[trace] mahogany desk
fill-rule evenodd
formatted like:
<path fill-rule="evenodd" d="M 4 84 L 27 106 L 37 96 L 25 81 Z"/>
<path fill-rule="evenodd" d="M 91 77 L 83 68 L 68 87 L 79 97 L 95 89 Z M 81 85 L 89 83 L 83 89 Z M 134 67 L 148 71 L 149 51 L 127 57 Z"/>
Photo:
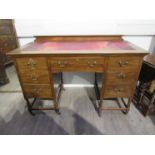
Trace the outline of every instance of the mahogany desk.
<path fill-rule="evenodd" d="M 33 106 L 36 98 L 52 99 L 54 103 L 53 107 L 49 108 L 44 108 L 41 110 L 51 109 L 56 110 L 57 113 L 59 113 L 59 105 L 58 100 L 60 96 L 60 93 L 63 87 L 63 79 L 61 76 L 61 80 L 59 92 L 56 94 L 54 87 L 54 82 L 53 77 L 54 73 L 58 73 L 67 72 L 74 72 L 78 71 L 85 72 L 92 72 L 96 73 L 95 83 L 96 89 L 99 94 L 99 114 L 101 114 L 101 111 L 106 109 L 121 110 L 129 111 L 131 99 L 132 99 L 136 85 L 140 70 L 143 58 L 148 52 L 135 46 L 130 43 L 123 41 L 121 36 L 37 36 L 35 41 L 23 47 L 17 49 L 9 53 L 9 54 L 14 60 L 22 89 L 24 97 L 27 102 L 29 112 L 32 113 L 32 110 L 36 110 L 40 109 Z M 128 98 L 128 103 L 124 104 L 126 106 L 113 108 L 113 107 L 108 108 L 104 106 L 103 99 L 108 98 Z M 97 76 L 98 72 L 104 74 L 104 75 L 101 81 L 101 87 L 98 87 Z M 30 103 L 29 98 L 34 98 L 34 102 Z"/>

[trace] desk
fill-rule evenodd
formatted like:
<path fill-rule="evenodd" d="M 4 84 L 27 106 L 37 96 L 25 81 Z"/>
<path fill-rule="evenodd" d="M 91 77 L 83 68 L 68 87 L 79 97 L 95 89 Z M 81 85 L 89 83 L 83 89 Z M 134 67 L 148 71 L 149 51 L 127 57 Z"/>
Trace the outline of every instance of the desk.
<path fill-rule="evenodd" d="M 29 112 L 33 113 L 32 110 L 37 110 L 40 108 L 34 108 L 33 105 L 36 99 L 36 98 L 51 99 L 54 101 L 54 106 L 49 109 L 55 109 L 58 114 L 59 112 L 59 102 L 58 102 L 63 85 L 63 81 L 62 72 L 74 72 L 78 71 L 85 72 L 94 72 L 96 76 L 95 81 L 95 86 L 97 94 L 99 94 L 99 114 L 101 114 L 101 111 L 107 109 L 124 110 L 128 112 L 130 107 L 130 103 L 132 98 L 139 74 L 143 57 L 149 53 L 135 46 L 130 43 L 123 41 L 121 36 L 37 36 L 35 41 L 23 47 L 16 49 L 8 54 L 14 59 L 18 75 L 25 99 L 27 102 Z M 128 103 L 124 107 L 114 108 L 109 108 L 105 107 L 103 103 L 103 99 L 108 98 L 117 98 L 119 97 L 124 98 L 128 98 Z M 55 93 L 53 75 L 56 73 L 61 73 L 61 77 L 60 82 L 59 89 L 58 93 Z M 101 81 L 101 87 L 98 86 L 97 75 L 99 73 L 104 74 L 104 75 Z M 34 102 L 30 103 L 29 98 L 34 98 Z M 45 108 L 41 110 L 47 110 Z"/>

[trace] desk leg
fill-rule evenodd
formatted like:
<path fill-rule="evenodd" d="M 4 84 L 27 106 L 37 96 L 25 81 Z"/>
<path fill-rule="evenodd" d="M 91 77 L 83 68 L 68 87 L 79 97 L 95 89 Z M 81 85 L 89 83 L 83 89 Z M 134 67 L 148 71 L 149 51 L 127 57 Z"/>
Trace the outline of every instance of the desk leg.
<path fill-rule="evenodd" d="M 101 117 L 103 104 L 103 99 L 100 99 L 99 104 L 99 117 Z"/>
<path fill-rule="evenodd" d="M 63 73 L 61 71 L 61 81 L 60 88 L 61 86 L 62 90 L 65 90 L 64 86 L 63 83 L 64 85 L 63 77 Z"/>
<path fill-rule="evenodd" d="M 127 102 L 126 104 L 123 98 L 121 98 L 121 99 L 126 109 L 127 110 L 123 111 L 125 114 L 129 114 L 128 113 L 130 109 L 131 102 L 132 98 L 130 96 L 130 99 L 129 97 Z"/>
<path fill-rule="evenodd" d="M 30 105 L 30 102 L 28 98 L 24 95 L 24 97 L 26 101 L 29 113 L 34 116 L 35 115 L 32 111 L 32 107 L 33 105 L 36 100 L 36 99 L 35 97 L 33 101 Z"/>

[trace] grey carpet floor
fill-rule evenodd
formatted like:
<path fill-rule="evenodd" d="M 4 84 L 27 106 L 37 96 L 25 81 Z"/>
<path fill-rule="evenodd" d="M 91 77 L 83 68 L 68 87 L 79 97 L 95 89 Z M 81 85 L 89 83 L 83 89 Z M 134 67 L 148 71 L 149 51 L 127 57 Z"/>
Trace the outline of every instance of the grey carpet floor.
<path fill-rule="evenodd" d="M 155 116 L 149 117 L 145 117 L 135 108 L 133 104 L 131 105 L 131 109 L 129 113 L 125 115 L 120 111 L 103 111 L 102 116 L 103 117 L 99 117 L 94 107 L 95 103 L 95 96 L 94 89 L 90 88 L 67 88 L 62 94 L 60 101 L 61 110 L 61 115 L 57 115 L 54 111 L 37 111 L 35 116 L 31 116 L 28 112 L 22 93 L 0 93 L 0 134 L 28 134 L 32 135 L 37 134 L 66 134 L 64 135 L 73 134 L 118 134 L 155 134 Z M 51 101 L 37 101 L 36 104 L 40 106 L 43 104 L 48 105 L 52 103 Z M 113 104 L 117 107 L 116 101 L 109 100 L 105 100 L 105 104 L 109 105 Z"/>

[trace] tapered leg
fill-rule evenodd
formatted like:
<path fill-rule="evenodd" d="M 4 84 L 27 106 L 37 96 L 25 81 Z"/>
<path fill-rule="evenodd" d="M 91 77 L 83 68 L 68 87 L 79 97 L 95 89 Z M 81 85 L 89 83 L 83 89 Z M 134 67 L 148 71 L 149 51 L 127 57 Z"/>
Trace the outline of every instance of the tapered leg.
<path fill-rule="evenodd" d="M 55 109 L 55 111 L 59 116 L 61 114 L 59 109 Z"/>
<path fill-rule="evenodd" d="M 100 99 L 98 111 L 99 117 L 101 117 L 102 111 L 103 101 L 104 100 Z"/>
<path fill-rule="evenodd" d="M 131 102 L 131 98 L 128 98 L 127 109 L 125 112 L 125 114 L 129 114 L 128 113 L 130 109 Z"/>
<path fill-rule="evenodd" d="M 32 109 L 29 101 L 27 97 L 25 95 L 24 97 L 26 101 L 29 113 L 34 116 L 35 115 L 32 111 Z M 36 97 L 33 101 L 32 105 L 33 105 L 36 99 Z"/>
<path fill-rule="evenodd" d="M 63 83 L 64 85 L 63 77 L 63 73 L 61 71 L 61 81 L 60 88 L 61 86 L 62 90 L 65 90 L 64 86 Z"/>

